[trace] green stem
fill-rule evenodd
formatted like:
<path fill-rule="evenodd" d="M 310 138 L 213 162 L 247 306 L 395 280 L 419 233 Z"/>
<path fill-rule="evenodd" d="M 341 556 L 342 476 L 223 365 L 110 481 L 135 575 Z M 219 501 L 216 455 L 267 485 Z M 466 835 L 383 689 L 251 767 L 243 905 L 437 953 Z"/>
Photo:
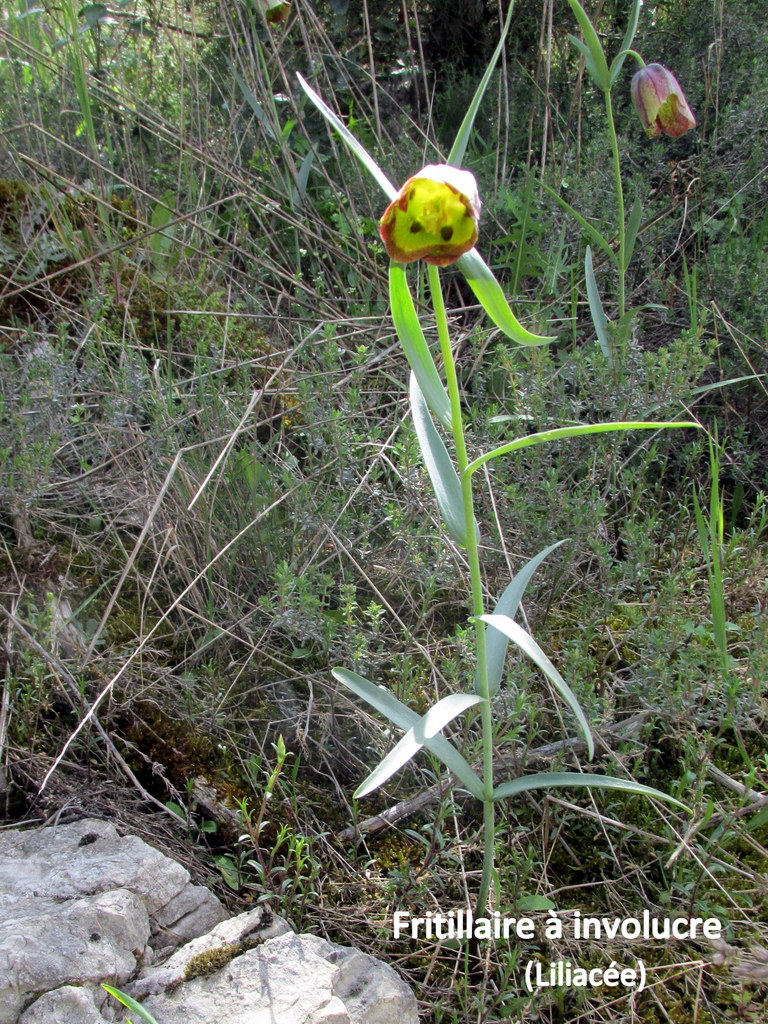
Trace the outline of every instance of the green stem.
<path fill-rule="evenodd" d="M 612 107 L 610 89 L 606 89 L 604 93 L 607 119 L 612 151 L 618 210 L 619 269 L 619 288 L 618 303 L 619 321 L 623 318 L 625 310 L 625 260 L 626 238 L 625 209 L 623 189 L 621 173 L 619 147 Z"/>
<path fill-rule="evenodd" d="M 482 916 L 487 903 L 494 866 L 495 840 L 495 807 L 493 799 L 493 727 L 489 694 L 486 648 L 485 625 L 476 618 L 484 614 L 483 592 L 478 540 L 473 506 L 472 475 L 465 472 L 468 462 L 457 374 L 451 346 L 447 318 L 438 268 L 428 264 L 428 276 L 451 408 L 451 429 L 454 441 L 458 474 L 461 483 L 467 542 L 467 557 L 470 569 L 472 614 L 475 620 L 478 690 L 484 700 L 480 707 L 483 749 L 484 817 L 483 833 L 484 839 L 483 868 L 475 911 L 475 917 Z"/>

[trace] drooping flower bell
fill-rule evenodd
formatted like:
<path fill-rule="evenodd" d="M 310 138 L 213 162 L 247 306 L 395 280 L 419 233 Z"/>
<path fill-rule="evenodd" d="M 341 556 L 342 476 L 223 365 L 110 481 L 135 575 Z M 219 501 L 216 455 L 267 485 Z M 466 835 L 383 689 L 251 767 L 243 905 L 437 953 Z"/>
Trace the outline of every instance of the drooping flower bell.
<path fill-rule="evenodd" d="M 478 236 L 478 225 L 481 205 L 475 179 L 471 172 L 448 165 L 428 165 L 405 182 L 396 198 L 390 203 L 380 221 L 380 233 L 390 258 L 399 263 L 408 263 L 420 259 L 437 266 L 445 266 L 455 262 L 475 246 Z"/>
<path fill-rule="evenodd" d="M 680 137 L 696 125 L 696 120 L 688 104 L 682 89 L 674 75 L 660 64 L 652 63 L 641 68 L 633 77 L 631 84 L 631 96 L 648 136 L 657 137 L 663 133 L 672 137 Z"/>

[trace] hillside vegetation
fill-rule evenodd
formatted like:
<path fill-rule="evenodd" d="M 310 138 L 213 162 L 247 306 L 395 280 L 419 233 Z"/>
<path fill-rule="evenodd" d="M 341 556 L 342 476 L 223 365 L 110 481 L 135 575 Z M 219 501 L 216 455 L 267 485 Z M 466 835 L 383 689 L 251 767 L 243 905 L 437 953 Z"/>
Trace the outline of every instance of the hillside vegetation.
<path fill-rule="evenodd" d="M 426 164 L 442 163 L 500 36 L 508 0 L 294 0 L 283 22 L 266 19 L 267 0 L 86 3 L 21 0 L 0 10 L 0 646 L 5 669 L 0 706 L 0 821 L 9 826 L 94 814 L 112 817 L 181 858 L 235 910 L 266 899 L 295 926 L 382 956 L 413 984 L 428 1024 L 515 1022 L 693 1024 L 764 1020 L 768 979 L 768 791 L 766 581 L 768 434 L 768 81 L 763 0 L 646 0 L 632 48 L 675 71 L 698 123 L 683 136 L 648 138 L 629 98 L 633 61 L 626 60 L 612 93 L 626 222 L 637 209 L 635 245 L 624 275 L 618 274 L 617 193 L 604 102 L 572 37 L 583 34 L 568 3 L 520 0 L 465 154 L 484 201 L 478 246 L 528 330 L 557 337 L 550 346 L 520 347 L 494 327 L 456 267 L 442 272 L 471 459 L 516 437 L 564 426 L 612 421 L 692 421 L 697 427 L 587 435 L 524 448 L 476 473 L 484 587 L 490 607 L 524 563 L 559 540 L 527 588 L 520 617 L 574 692 L 597 739 L 593 765 L 567 708 L 532 661 L 511 649 L 494 707 L 496 774 L 595 770 L 662 790 L 691 809 L 613 790 L 540 789 L 498 804 L 492 910 L 537 920 L 535 938 L 467 946 L 437 939 L 394 939 L 392 916 L 471 906 L 482 865 L 482 812 L 435 758 L 424 751 L 369 798 L 356 802 L 353 791 L 402 735 L 330 674 L 339 665 L 386 686 L 420 715 L 445 695 L 472 690 L 475 669 L 466 553 L 444 529 L 411 423 L 407 365 L 389 313 L 386 252 L 377 227 L 387 201 L 298 85 L 300 72 L 398 185 Z M 547 939 L 543 925 L 553 912 L 572 922 L 575 911 L 598 917 L 718 918 L 720 940 Z M 525 963 L 646 964 L 646 990 L 561 987 L 525 992 Z M 631 0 L 589 1 L 585 7 L 610 58 L 622 48 Z M 473 765 L 481 760 L 479 721 L 470 712 L 445 729 Z M 437 346 L 425 274 L 409 269 L 429 343 Z M 366 820 L 398 804 L 387 828 Z"/>

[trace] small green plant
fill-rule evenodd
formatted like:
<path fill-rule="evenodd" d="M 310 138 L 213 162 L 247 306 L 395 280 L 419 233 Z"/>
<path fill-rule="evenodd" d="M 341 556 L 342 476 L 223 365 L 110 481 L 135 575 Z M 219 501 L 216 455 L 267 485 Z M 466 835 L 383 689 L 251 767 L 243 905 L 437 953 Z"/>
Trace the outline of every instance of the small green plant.
<path fill-rule="evenodd" d="M 607 432 L 698 426 L 689 422 L 654 422 L 640 421 L 569 425 L 519 437 L 471 459 L 468 452 L 461 395 L 438 268 L 455 262 L 491 321 L 517 346 L 539 346 L 555 340 L 529 332 L 516 319 L 495 276 L 475 248 L 480 203 L 473 175 L 461 167 L 477 110 L 504 42 L 512 14 L 511 6 L 499 43 L 461 125 L 446 164 L 426 166 L 397 190 L 374 160 L 304 79 L 299 79 L 307 95 L 377 181 L 390 202 L 380 222 L 380 232 L 391 260 L 389 275 L 390 308 L 395 328 L 411 369 L 410 404 L 418 444 L 446 530 L 452 541 L 465 551 L 471 578 L 470 610 L 474 632 L 476 669 L 473 693 L 447 694 L 421 717 L 386 688 L 342 667 L 333 670 L 334 677 L 404 731 L 404 737 L 356 790 L 356 799 L 371 794 L 424 748 L 444 764 L 483 806 L 483 870 L 475 907 L 478 917 L 485 910 L 495 874 L 496 803 L 538 788 L 582 786 L 645 794 L 685 807 L 678 799 L 629 780 L 584 772 L 554 772 L 530 774 L 496 785 L 494 779 L 493 748 L 495 729 L 493 700 L 501 685 L 507 648 L 510 641 L 535 663 L 571 711 L 585 740 L 590 759 L 594 745 L 587 720 L 576 696 L 531 634 L 514 620 L 527 585 L 541 562 L 559 546 L 553 543 L 528 562 L 503 591 L 491 615 L 486 612 L 480 553 L 480 529 L 474 513 L 474 474 L 497 458 L 540 444 Z M 442 374 L 426 340 L 406 275 L 406 264 L 425 261 L 442 362 Z M 442 731 L 464 713 L 479 716 L 482 750 L 480 772 Z M 455 456 L 450 455 L 435 422 L 451 437 Z"/>
<path fill-rule="evenodd" d="M 642 0 L 635 0 L 620 49 L 609 65 L 604 47 L 598 34 L 579 0 L 568 0 L 582 31 L 583 39 L 571 36 L 571 41 L 582 54 L 588 73 L 599 90 L 603 93 L 610 144 L 617 210 L 616 231 L 617 247 L 589 220 L 568 204 L 545 183 L 544 188 L 582 227 L 592 242 L 602 250 L 618 271 L 617 322 L 613 324 L 606 315 L 596 279 L 591 245 L 586 245 L 585 276 L 589 310 L 600 348 L 610 364 L 615 365 L 617 341 L 623 349 L 634 310 L 626 310 L 626 277 L 640 229 L 643 209 L 640 197 L 636 196 L 627 218 L 618 139 L 611 95 L 627 56 L 632 56 L 641 66 L 632 81 L 632 98 L 648 137 L 656 137 L 662 134 L 678 137 L 695 126 L 696 122 L 677 80 L 667 69 L 658 64 L 646 65 L 643 59 L 632 47 L 637 30 Z"/>
<path fill-rule="evenodd" d="M 231 857 L 218 862 L 226 881 L 236 876 L 240 884 L 260 892 L 259 901 L 277 898 L 280 902 L 280 912 L 296 921 L 301 920 L 307 901 L 314 899 L 314 885 L 320 866 L 313 854 L 311 842 L 288 822 L 277 823 L 274 819 L 276 807 L 295 804 L 295 796 L 279 802 L 280 781 L 290 756 L 283 739 L 280 735 L 274 746 L 276 760 L 272 770 L 263 766 L 260 758 L 252 760 L 245 766 L 255 792 L 262 794 L 255 811 L 247 797 L 239 800 L 239 808 L 247 831 L 239 838 L 244 847 L 236 865 Z M 294 795 L 299 764 L 296 758 L 290 774 L 289 794 Z"/>
<path fill-rule="evenodd" d="M 102 988 L 110 995 L 127 1008 L 137 1015 L 138 1019 L 148 1024 L 159 1024 L 155 1017 L 151 1014 L 137 1001 L 127 994 L 118 989 L 106 984 L 102 984 Z M 135 1024 L 130 1018 L 126 1018 L 127 1024 Z"/>

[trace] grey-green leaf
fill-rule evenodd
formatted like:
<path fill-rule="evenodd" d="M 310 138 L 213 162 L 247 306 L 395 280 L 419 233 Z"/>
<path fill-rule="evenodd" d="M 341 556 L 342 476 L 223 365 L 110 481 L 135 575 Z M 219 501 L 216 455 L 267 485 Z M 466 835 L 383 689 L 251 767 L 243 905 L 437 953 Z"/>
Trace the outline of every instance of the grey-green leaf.
<path fill-rule="evenodd" d="M 406 733 L 399 742 L 371 773 L 365 781 L 359 786 L 354 795 L 356 799 L 361 799 L 368 795 L 383 784 L 404 765 L 443 728 L 454 718 L 470 707 L 479 702 L 480 698 L 467 694 L 452 694 L 438 701 L 415 726 Z"/>
<path fill-rule="evenodd" d="M 642 203 L 638 195 L 634 201 L 628 220 L 625 236 L 624 265 L 625 270 L 628 268 L 633 254 L 642 216 Z"/>
<path fill-rule="evenodd" d="M 415 373 L 411 373 L 410 382 L 410 395 L 414 424 L 423 459 L 435 493 L 439 508 L 448 533 L 458 545 L 465 547 L 467 542 L 466 525 L 461 485 L 452 461 L 431 419 L 428 408 L 418 383 Z"/>
<path fill-rule="evenodd" d="M 575 695 L 539 645 L 528 632 L 506 615 L 482 615 L 477 618 L 503 633 L 525 653 L 531 658 L 552 683 L 575 716 L 586 741 L 588 750 L 588 758 L 592 758 L 594 754 L 594 745 L 590 729 L 583 711 Z"/>
<path fill-rule="evenodd" d="M 327 121 L 333 126 L 352 153 L 356 156 L 377 182 L 384 192 L 390 202 L 398 196 L 397 191 L 378 164 L 362 145 L 352 134 L 338 117 L 312 88 L 300 73 L 296 74 L 302 89 Z"/>
<path fill-rule="evenodd" d="M 353 672 L 343 668 L 336 668 L 331 671 L 333 676 L 406 732 L 420 727 L 421 720 L 419 716 L 395 697 L 390 691 Z M 463 784 L 469 792 L 479 800 L 483 800 L 484 796 L 483 785 L 480 779 L 457 749 L 443 735 L 437 734 L 430 737 L 424 737 L 423 743 Z"/>
<path fill-rule="evenodd" d="M 493 323 L 507 336 L 518 344 L 529 346 L 547 344 L 555 341 L 556 337 L 536 335 L 526 330 L 516 318 L 498 281 L 475 248 L 460 257 L 457 263 L 469 285 Z"/>
<path fill-rule="evenodd" d="M 480 82 L 458 131 L 447 160 L 448 164 L 459 167 L 462 165 L 476 115 L 503 47 L 509 28 L 515 4 L 510 4 L 506 20 L 501 32 L 499 41 Z"/>
<path fill-rule="evenodd" d="M 449 429 L 451 425 L 451 414 L 450 401 L 425 338 L 415 307 L 407 279 L 404 265 L 392 262 L 389 271 L 390 306 L 395 327 L 408 362 L 418 382 L 426 403 L 439 422 Z"/>
<path fill-rule="evenodd" d="M 591 247 L 587 245 L 585 257 L 585 273 L 588 302 L 591 316 L 601 350 L 609 364 L 613 366 L 613 355 L 609 333 L 609 324 L 603 308 L 594 272 Z"/>
<path fill-rule="evenodd" d="M 580 787 L 617 790 L 652 797 L 673 804 L 690 813 L 690 809 L 679 800 L 654 788 L 628 780 L 595 774 L 571 772 L 554 772 L 552 773 L 539 773 L 521 777 L 501 784 L 495 788 L 493 796 L 494 800 L 506 799 L 534 789 L 547 788 Z"/>
<path fill-rule="evenodd" d="M 505 615 L 513 620 L 516 615 L 525 590 L 536 570 L 548 555 L 566 541 L 559 541 L 549 546 L 528 561 L 507 586 L 498 601 L 494 610 L 495 615 Z M 489 692 L 489 696 L 494 696 L 498 691 L 503 673 L 503 669 L 509 638 L 499 630 L 486 626 L 485 632 L 486 640 L 486 660 Z M 476 693 L 480 693 L 479 679 L 476 674 L 474 687 Z"/>
<path fill-rule="evenodd" d="M 407 731 L 419 722 L 419 716 L 395 697 L 390 691 L 353 672 L 343 668 L 336 668 L 331 671 L 334 677 L 384 715 L 391 721 L 402 729 Z"/>
<path fill-rule="evenodd" d="M 610 88 L 610 77 L 604 50 L 596 31 L 584 9 L 578 0 L 568 0 L 579 24 L 592 62 L 590 72 L 598 87 L 605 91 Z"/>
<path fill-rule="evenodd" d="M 627 52 L 632 46 L 638 25 L 641 5 L 641 0 L 634 0 L 633 8 L 630 15 L 626 32 L 621 45 L 620 51 L 614 59 L 610 69 L 610 85 L 613 86 L 620 72 L 627 55 Z"/>

